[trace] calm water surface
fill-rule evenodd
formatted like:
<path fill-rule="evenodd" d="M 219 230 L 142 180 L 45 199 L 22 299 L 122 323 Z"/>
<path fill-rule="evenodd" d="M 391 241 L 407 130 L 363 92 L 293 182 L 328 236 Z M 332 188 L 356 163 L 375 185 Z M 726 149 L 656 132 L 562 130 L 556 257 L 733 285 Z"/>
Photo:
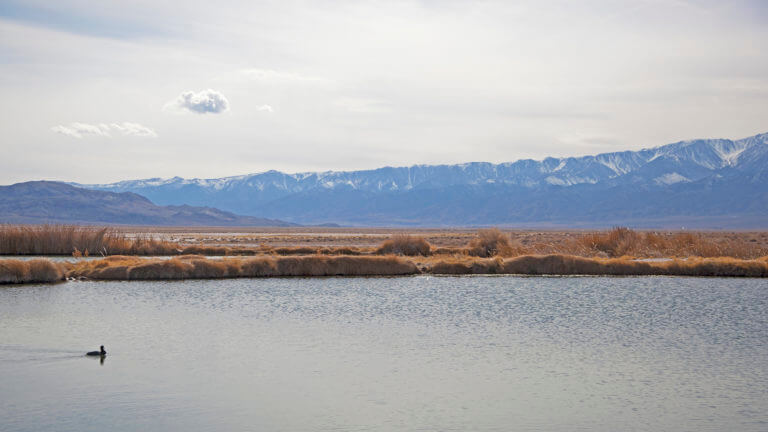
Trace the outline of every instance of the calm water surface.
<path fill-rule="evenodd" d="M 768 282 L 759 279 L 444 277 L 251 279 L 165 282 L 69 282 L 61 284 L 0 288 L 0 431 L 124 430 L 129 431 L 244 430 L 480 430 L 567 431 L 581 430 L 768 431 Z M 81 355 L 102 343 L 109 353 L 104 362 Z"/>

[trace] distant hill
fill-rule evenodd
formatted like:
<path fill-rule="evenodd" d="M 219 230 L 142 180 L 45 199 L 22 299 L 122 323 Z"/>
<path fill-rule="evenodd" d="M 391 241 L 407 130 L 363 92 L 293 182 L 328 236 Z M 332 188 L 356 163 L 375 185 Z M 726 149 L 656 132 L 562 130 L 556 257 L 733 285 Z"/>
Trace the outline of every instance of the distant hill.
<path fill-rule="evenodd" d="M 209 205 L 242 214 L 258 215 L 307 224 L 331 222 L 356 225 L 490 225 L 594 227 L 621 224 L 639 227 L 768 228 L 768 137 L 768 133 L 738 140 L 702 139 L 679 142 L 649 149 L 600 154 L 592 156 L 527 160 L 497 164 L 479 162 L 454 165 L 422 165 L 361 171 L 287 174 L 276 171 L 216 179 L 162 179 L 132 180 L 84 187 L 118 192 L 129 191 L 139 193 L 161 204 Z"/>
<path fill-rule="evenodd" d="M 0 187 L 0 223 L 67 223 L 100 224 L 200 226 L 287 226 L 294 225 L 283 221 L 249 216 L 241 216 L 209 207 L 194 207 L 186 205 L 174 206 L 159 206 L 142 196 L 129 192 L 117 193 L 79 188 L 64 183 L 45 181 L 34 181 Z"/>

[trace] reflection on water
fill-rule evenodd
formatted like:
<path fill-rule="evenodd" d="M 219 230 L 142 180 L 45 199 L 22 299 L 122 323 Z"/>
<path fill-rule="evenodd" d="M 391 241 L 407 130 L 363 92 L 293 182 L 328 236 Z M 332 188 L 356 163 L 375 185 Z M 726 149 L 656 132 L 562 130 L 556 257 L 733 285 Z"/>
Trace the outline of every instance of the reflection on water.
<path fill-rule="evenodd" d="M 669 278 L 420 277 L 398 278 L 300 278 L 159 282 L 70 282 L 53 286 L 0 287 L 0 431 L 82 430 L 456 430 L 730 430 L 763 431 L 768 429 L 768 308 L 765 280 Z M 109 352 L 109 361 L 83 355 L 102 343 Z"/>

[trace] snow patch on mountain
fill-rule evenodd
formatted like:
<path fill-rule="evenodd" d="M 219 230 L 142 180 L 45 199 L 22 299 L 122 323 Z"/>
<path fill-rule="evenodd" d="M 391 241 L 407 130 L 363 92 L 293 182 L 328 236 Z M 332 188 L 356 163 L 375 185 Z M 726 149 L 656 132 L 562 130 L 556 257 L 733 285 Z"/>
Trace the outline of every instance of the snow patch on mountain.
<path fill-rule="evenodd" d="M 688 182 L 691 180 L 683 176 L 676 172 L 671 172 L 673 173 L 668 173 L 653 179 L 655 183 L 661 185 L 661 184 L 668 185 L 683 182 Z"/>

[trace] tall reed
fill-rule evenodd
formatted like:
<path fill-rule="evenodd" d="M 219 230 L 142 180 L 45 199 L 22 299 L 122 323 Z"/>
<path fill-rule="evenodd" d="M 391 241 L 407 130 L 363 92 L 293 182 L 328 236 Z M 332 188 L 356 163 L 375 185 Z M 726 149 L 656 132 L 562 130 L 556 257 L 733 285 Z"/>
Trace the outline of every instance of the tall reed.
<path fill-rule="evenodd" d="M 74 255 L 78 256 L 124 254 L 139 255 L 168 255 L 178 253 L 179 248 L 177 244 L 144 236 L 133 238 L 129 238 L 124 234 L 111 228 L 69 225 L 0 225 L 0 255 Z"/>
<path fill-rule="evenodd" d="M 65 264 L 57 263 L 43 259 L 35 259 L 26 261 L 18 260 L 0 260 L 0 284 L 36 283 L 53 282 L 64 280 L 66 268 Z"/>

